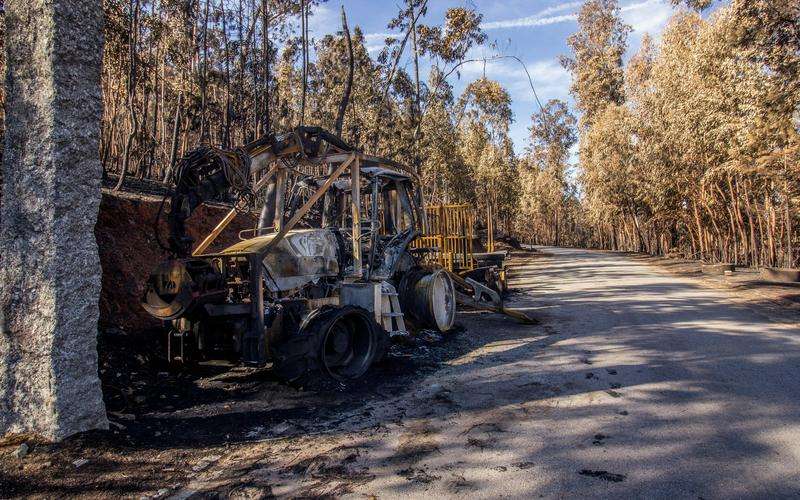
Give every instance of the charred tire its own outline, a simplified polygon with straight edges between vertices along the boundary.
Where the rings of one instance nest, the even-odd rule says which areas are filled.
[[[273,369],[277,376],[288,381],[297,382],[320,371],[326,377],[342,382],[358,379],[365,374],[371,365],[381,357],[386,347],[385,334],[375,322],[372,314],[363,308],[352,306],[326,308],[321,310],[295,335],[273,348]]]

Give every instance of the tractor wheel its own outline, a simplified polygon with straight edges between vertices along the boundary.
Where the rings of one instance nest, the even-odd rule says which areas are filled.
[[[278,376],[289,381],[297,382],[318,372],[341,383],[357,379],[365,374],[374,361],[378,359],[385,348],[384,333],[377,325],[371,313],[362,308],[350,306],[321,309],[297,334],[273,348],[273,369]]]

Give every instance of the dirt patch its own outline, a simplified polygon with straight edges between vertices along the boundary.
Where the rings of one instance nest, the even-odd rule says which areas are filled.
[[[441,453],[440,446],[436,431],[427,421],[421,421],[408,428],[400,438],[395,454],[392,458],[393,462],[410,464],[414,465],[435,453]]]
[[[285,471],[295,475],[306,476],[326,482],[338,480],[361,484],[371,481],[374,476],[368,473],[363,467],[359,467],[357,461],[362,451],[358,446],[340,446],[327,452],[303,459],[290,466]]]

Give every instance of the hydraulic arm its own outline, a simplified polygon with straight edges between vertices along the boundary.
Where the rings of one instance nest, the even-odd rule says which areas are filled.
[[[169,238],[168,242],[170,251],[178,257],[190,256],[193,240],[187,235],[185,223],[198,206],[208,202],[233,202],[237,207],[251,200],[254,195],[253,178],[276,160],[306,159],[318,157],[321,152],[352,152],[353,148],[338,137],[318,127],[298,127],[292,131],[278,136],[270,135],[233,150],[204,146],[192,150],[181,159],[173,172],[172,180],[175,187],[171,197],[171,209],[168,215]],[[262,217],[259,225],[268,224],[267,217]]]

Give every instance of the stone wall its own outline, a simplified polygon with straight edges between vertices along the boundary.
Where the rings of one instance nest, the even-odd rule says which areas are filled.
[[[32,434],[48,440],[59,440],[75,432],[108,427],[98,378],[96,345],[101,277],[97,246],[93,232],[100,202],[99,128],[101,115],[100,72],[102,53],[102,3],[98,0],[8,0],[5,5],[7,71],[6,78],[6,131],[3,170],[2,213],[0,217],[0,381],[0,434]]]

